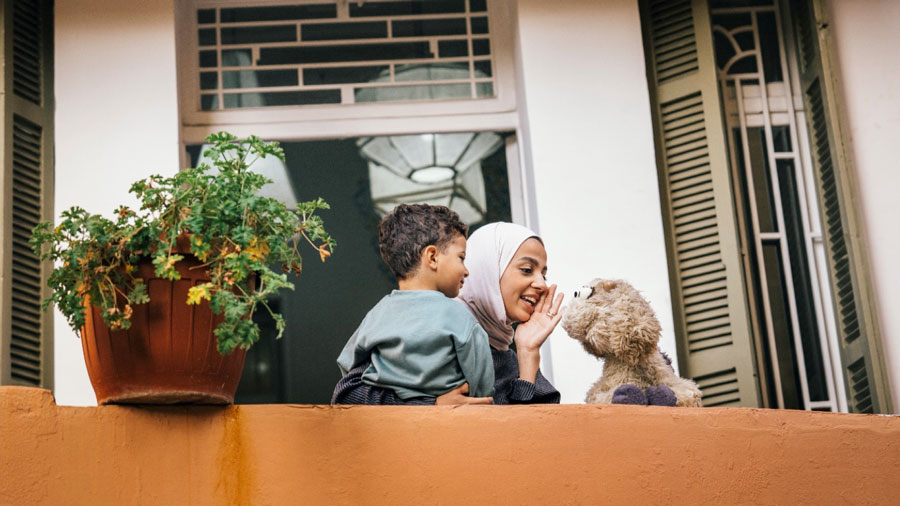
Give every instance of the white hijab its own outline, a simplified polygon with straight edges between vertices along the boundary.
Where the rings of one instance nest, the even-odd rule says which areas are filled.
[[[517,224],[502,222],[496,222],[481,227],[468,238],[465,265],[470,273],[459,293],[458,299],[468,307],[489,336],[490,345],[497,350],[506,351],[513,340],[514,333],[512,322],[508,319],[499,285],[500,279],[521,244],[530,237],[540,237],[529,229]]]

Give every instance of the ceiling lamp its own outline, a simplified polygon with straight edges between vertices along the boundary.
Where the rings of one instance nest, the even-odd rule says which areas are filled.
[[[400,203],[424,203],[444,205],[456,211],[466,223],[477,223],[483,219],[486,207],[484,184],[480,162],[495,152],[503,143],[502,136],[492,132],[469,132],[465,133],[430,134],[370,137],[360,138],[357,143],[361,156],[369,161],[371,194],[379,214],[384,215]]]

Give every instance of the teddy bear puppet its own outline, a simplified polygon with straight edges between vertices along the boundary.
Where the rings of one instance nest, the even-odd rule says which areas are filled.
[[[602,376],[589,390],[586,397],[586,403],[603,404],[610,403],[697,407],[701,406],[701,391],[693,381],[679,377],[671,366],[671,362],[658,348],[661,326],[650,304],[627,281],[594,279],[590,284],[576,291],[575,298],[569,302],[562,324],[569,336],[579,341],[587,352],[604,360]]]

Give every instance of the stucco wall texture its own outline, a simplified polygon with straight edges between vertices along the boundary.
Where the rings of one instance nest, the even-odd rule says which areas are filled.
[[[0,386],[0,505],[79,505],[458,504],[732,504],[896,504],[900,482],[900,417],[731,408],[699,409],[622,406],[340,407],[301,405],[272,405],[213,407],[60,407],[47,390]]]

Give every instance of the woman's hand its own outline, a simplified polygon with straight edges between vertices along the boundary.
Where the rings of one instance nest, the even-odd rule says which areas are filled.
[[[467,395],[469,391],[469,387],[468,383],[465,383],[460,386],[446,393],[436,397],[435,405],[452,405],[475,404],[493,404],[493,397],[470,397]]]
[[[552,332],[561,319],[565,310],[561,305],[564,295],[561,293],[556,295],[557,285],[553,284],[540,298],[529,320],[518,325],[514,337],[519,365],[519,378],[531,382],[535,382],[538,369],[540,365],[540,348]]]

